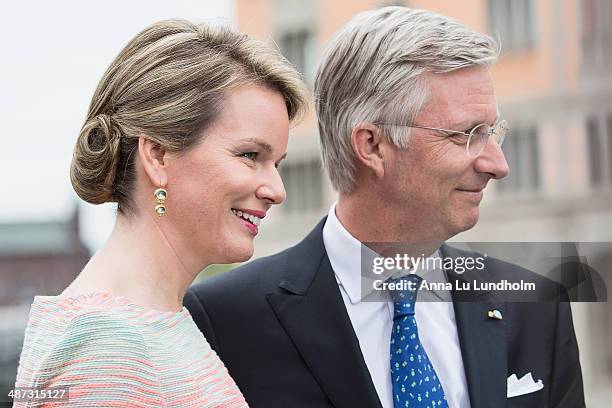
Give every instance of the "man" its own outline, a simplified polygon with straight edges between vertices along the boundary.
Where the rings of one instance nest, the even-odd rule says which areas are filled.
[[[569,303],[556,301],[541,303],[507,303],[486,291],[480,302],[459,302],[459,293],[452,292],[454,302],[419,302],[415,311],[410,312],[413,302],[365,301],[360,272],[360,247],[364,242],[441,242],[476,225],[479,215],[479,204],[489,181],[507,176],[508,167],[500,146],[507,126],[499,117],[489,66],[496,61],[498,50],[493,40],[433,12],[396,7],[387,7],[358,15],[335,35],[322,61],[315,81],[316,104],[324,165],[340,197],[329,213],[301,243],[280,253],[257,261],[192,287],[184,301],[199,326],[253,407],[471,407],[475,408],[520,407],[584,407],[581,372]],[[490,258],[480,276],[487,280],[534,278],[528,271]],[[432,246],[426,255],[456,258],[462,254],[446,246]],[[541,293],[557,293],[562,289],[542,279],[537,282]],[[447,283],[462,279],[454,270],[437,272]],[[508,388],[513,374],[528,386]],[[396,345],[406,343],[419,353],[404,354]]]

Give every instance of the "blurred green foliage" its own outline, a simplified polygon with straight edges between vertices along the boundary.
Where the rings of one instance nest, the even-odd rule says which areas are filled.
[[[214,264],[210,265],[204,269],[198,274],[193,283],[197,283],[202,281],[209,277],[222,273],[226,272],[235,268],[241,265],[239,262],[234,264]]]

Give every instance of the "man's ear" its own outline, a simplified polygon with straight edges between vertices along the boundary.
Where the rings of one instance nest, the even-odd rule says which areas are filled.
[[[167,176],[167,170],[166,163],[164,159],[166,156],[166,150],[157,143],[151,140],[144,135],[140,135],[138,143],[138,153],[141,164],[142,163],[144,170],[152,185],[159,187],[165,187],[168,181]]]
[[[353,150],[358,162],[372,171],[378,179],[384,177],[384,161],[383,148],[384,138],[379,127],[369,123],[362,123],[354,127],[351,134],[351,142]]]

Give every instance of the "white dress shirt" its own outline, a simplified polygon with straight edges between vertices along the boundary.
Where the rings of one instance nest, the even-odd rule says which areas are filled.
[[[368,293],[362,293],[361,272],[361,243],[348,232],[335,216],[335,203],[330,209],[323,231],[323,241],[350,319],[359,342],[362,354],[383,407],[393,408],[393,395],[390,371],[390,344],[393,321],[393,303],[389,301],[361,301]],[[450,408],[470,408],[470,403],[453,307],[453,303],[440,301],[418,302],[422,294],[418,292],[415,313],[421,342],[441,382]],[[428,271],[427,281],[445,279],[443,271]]]

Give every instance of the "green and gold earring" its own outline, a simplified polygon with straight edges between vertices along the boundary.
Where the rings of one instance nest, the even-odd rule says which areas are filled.
[[[163,188],[160,187],[154,191],[155,201],[156,205],[154,210],[156,214],[160,217],[164,216],[166,212],[166,210],[165,201],[167,197],[167,191]]]

